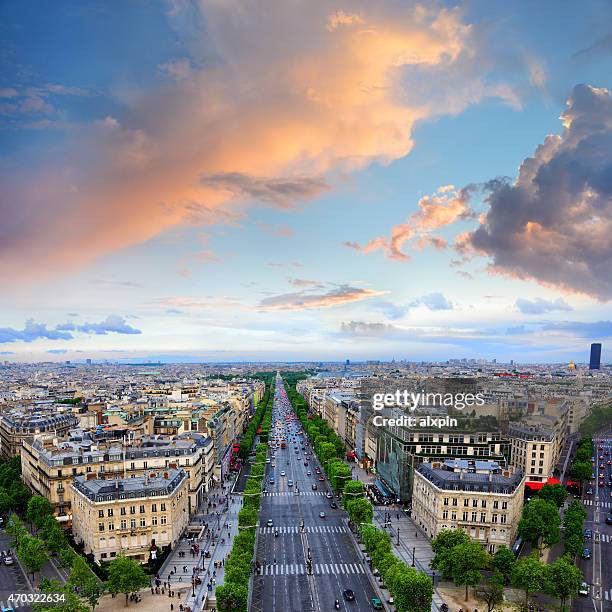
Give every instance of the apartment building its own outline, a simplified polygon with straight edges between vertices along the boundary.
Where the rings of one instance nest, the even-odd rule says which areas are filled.
[[[69,411],[58,412],[51,404],[43,408],[37,409],[33,406],[22,406],[13,408],[0,414],[0,454],[4,460],[8,460],[20,454],[20,449],[24,440],[44,433],[60,436],[65,434],[71,429],[78,425],[78,419]]]
[[[75,478],[82,475],[100,480],[117,480],[143,477],[149,470],[183,469],[187,477],[187,506],[189,514],[195,512],[203,500],[212,481],[212,445],[189,439],[173,439],[158,436],[117,440],[96,440],[94,435],[84,432],[74,432],[71,437],[64,440],[47,436],[24,440],[21,451],[22,479],[33,493],[45,497],[53,504],[59,521],[69,523],[73,521],[69,490],[70,485]]]
[[[511,442],[511,464],[525,473],[528,481],[544,482],[555,474],[555,468],[558,463],[569,432],[567,405],[555,415],[551,414],[532,415],[524,417],[520,421],[509,424],[508,435]]]
[[[412,509],[413,520],[433,539],[443,530],[462,529],[474,540],[481,542],[491,554],[502,545],[512,548],[516,535],[517,526],[522,511],[525,479],[523,472],[510,467],[506,468],[494,461],[456,459],[442,462],[423,463],[415,470]]]
[[[97,479],[94,474],[76,476],[70,487],[73,516],[72,528],[75,541],[83,543],[85,554],[92,554],[97,563],[122,555],[143,563],[156,554],[158,548],[176,545],[189,522],[188,501],[188,476],[184,470],[169,469],[158,472],[150,471],[145,476],[133,478],[121,478],[113,481]]]

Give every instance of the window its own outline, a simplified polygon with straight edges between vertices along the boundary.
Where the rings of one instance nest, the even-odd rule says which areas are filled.
[[[504,524],[507,522],[507,515],[505,514],[501,514],[500,520],[501,518],[501,523]]]
[[[165,503],[161,503],[160,506],[161,512],[166,511],[166,507]]]
[[[104,532],[104,525],[103,523],[99,523],[99,530],[100,532]]]
[[[444,506],[448,506],[449,504],[449,498],[444,498],[443,504]]]
[[[136,527],[136,519],[131,519],[130,522],[130,527],[131,529],[135,529]]]
[[[113,509],[111,508],[110,507],[107,511],[107,515],[108,517],[112,517],[114,513]]]
[[[493,507],[494,509],[498,509],[499,507],[499,501],[495,500],[493,503]]]
[[[140,513],[145,513],[145,507],[144,505],[140,505]]]
[[[98,512],[98,514],[99,518],[103,518],[104,516],[104,512],[101,508]]]
[[[120,512],[121,516],[125,516],[126,514],[126,509],[125,507],[121,507],[121,508]]]
[[[135,514],[136,510],[136,507],[134,506],[130,506],[130,514]]]
[[[486,514],[485,512],[481,512],[480,517],[480,522],[482,523],[486,522]]]
[[[457,518],[457,514],[454,510],[451,514],[451,518],[452,520],[456,520]]]
[[[472,501],[472,505],[475,509],[478,505],[478,500],[476,499],[475,499]]]
[[[108,530],[110,531],[114,531],[114,524],[113,522],[109,522],[108,525]]]
[[[464,500],[464,507],[468,507],[469,505],[469,500],[470,499],[466,498]]]
[[[152,525],[155,526],[158,524],[158,520],[157,516],[153,516],[152,519]]]
[[[471,515],[471,520],[472,522],[476,522],[477,520],[477,512],[472,512]]]
[[[144,517],[140,519],[140,527],[146,527],[146,520]]]
[[[153,503],[151,509],[153,513],[157,512],[157,504]]]
[[[122,519],[120,522],[120,529],[125,530],[127,528],[127,524],[125,519]]]
[[[508,502],[504,501],[502,503],[502,508],[503,510],[507,510],[508,504]]]
[[[495,513],[493,514],[492,515],[492,523],[497,523],[498,521],[498,515],[499,514]]]
[[[167,517],[165,516],[161,516],[161,525],[166,525],[167,523]]]
[[[463,512],[462,519],[463,521],[467,521],[468,519],[468,512],[464,511],[466,512]]]
[[[453,498],[452,503],[452,505],[456,507],[458,504],[458,500],[457,498]]]
[[[448,519],[448,510],[444,510],[443,513],[443,519],[446,520]]]

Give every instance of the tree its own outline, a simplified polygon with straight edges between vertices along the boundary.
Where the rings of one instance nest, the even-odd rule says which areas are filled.
[[[248,587],[230,582],[226,583],[218,587],[215,592],[217,605],[219,612],[247,612],[248,594]]]
[[[573,480],[580,482],[581,486],[592,478],[592,467],[590,461],[575,461],[572,465],[570,471],[570,475]]]
[[[12,546],[18,547],[19,543],[23,537],[28,536],[29,532],[21,520],[16,514],[12,514],[9,519],[6,529],[7,533],[12,536]]]
[[[365,495],[365,488],[363,482],[350,480],[345,483],[343,490],[343,495],[342,500],[345,508],[348,500],[363,498]]]
[[[422,572],[418,572],[404,563],[399,563],[391,570],[387,581],[394,598],[394,604],[398,612],[430,612],[432,603],[433,591],[433,587],[432,580]]]
[[[13,506],[13,501],[11,497],[7,492],[3,490],[4,491],[0,491],[0,515],[5,516],[9,513]]]
[[[46,548],[43,540],[27,535],[20,538],[17,553],[19,559],[32,574],[32,579],[34,579],[34,574],[40,571],[48,559]]]
[[[502,602],[504,589],[500,583],[494,580],[491,580],[480,589],[478,595],[487,603],[487,612],[492,612],[496,605]]]
[[[140,589],[149,585],[149,579],[141,565],[133,560],[120,555],[109,564],[108,575],[108,588],[111,593],[115,595],[119,593],[125,594],[125,605],[128,606],[128,598],[131,593],[137,593]]]
[[[512,572],[512,584],[525,592],[525,606],[528,605],[529,594],[542,590],[545,584],[545,566],[539,560],[537,552],[517,561]]]
[[[511,581],[512,571],[516,562],[515,557],[511,550],[504,545],[501,545],[495,553],[492,560],[492,566],[497,574],[502,578],[502,584],[507,585]]]
[[[558,508],[562,507],[567,496],[567,489],[561,484],[545,484],[539,492],[538,497],[549,501],[555,504]]]
[[[31,497],[28,503],[26,515],[29,521],[34,524],[38,529],[42,526],[46,518],[53,515],[53,505],[44,497],[35,495]]]
[[[458,586],[465,586],[465,599],[468,600],[468,586],[476,587],[481,582],[482,578],[481,570],[487,566],[489,561],[489,556],[480,543],[471,541],[456,546],[451,550],[451,554],[447,558],[447,562],[450,560],[451,565],[450,570],[450,574],[454,583]]]
[[[555,597],[559,598],[561,602],[561,610],[565,610],[565,602],[577,594],[579,588],[583,580],[583,575],[580,569],[571,563],[568,557],[564,556],[557,559],[552,565],[546,566],[545,578],[546,586],[546,592]]]
[[[559,541],[560,531],[560,518],[558,509],[552,502],[539,498],[535,498],[524,506],[521,518],[518,525],[518,533],[525,540],[530,542],[534,548],[540,548],[541,541],[547,546],[551,546]]]
[[[40,584],[40,588],[43,593],[53,594],[57,594],[59,601],[55,602],[33,604],[33,609],[37,612],[89,612],[88,606],[74,591],[69,585],[65,585],[58,581],[43,578]]]
[[[431,546],[434,553],[438,553],[446,549],[451,549],[456,545],[465,543],[470,541],[469,535],[460,529],[454,529],[452,530],[442,530],[432,541]]]
[[[353,523],[358,525],[362,523],[371,523],[373,518],[373,508],[371,503],[365,499],[362,498],[358,499],[349,500],[346,506],[350,519]]]
[[[93,573],[85,561],[81,556],[76,555],[74,559],[68,583],[71,587],[76,588],[81,596],[87,601],[93,612],[98,604],[100,599],[105,591],[104,586]]]

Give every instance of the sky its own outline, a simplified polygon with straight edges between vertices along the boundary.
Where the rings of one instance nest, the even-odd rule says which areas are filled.
[[[483,358],[506,362],[586,362],[591,341],[603,342],[603,361],[611,361],[612,319],[612,7],[609,2],[444,2],[291,0],[135,0],[119,3],[85,0],[39,3],[5,0],[0,9],[0,360],[27,361],[160,359],[205,361]]]

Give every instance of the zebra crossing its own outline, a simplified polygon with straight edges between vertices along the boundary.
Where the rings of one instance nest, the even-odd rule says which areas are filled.
[[[300,491],[298,493],[291,491],[277,491],[273,492],[268,492],[263,495],[270,497],[290,496],[299,495],[319,495],[317,496],[325,495],[325,492],[321,491]]]
[[[604,591],[603,590],[602,597],[607,601],[612,601],[612,589]],[[595,587],[593,587],[593,589],[595,592]],[[594,593],[594,597],[596,594]]]
[[[31,609],[26,605],[17,605],[8,602],[6,603],[2,600],[0,600],[0,609],[3,610],[7,609],[8,610],[14,610],[14,612],[18,612],[21,610],[25,611]]]
[[[362,563],[324,563],[316,564],[313,564],[313,574],[317,575],[360,574],[365,574],[365,569]],[[298,563],[293,563],[287,564],[280,563],[276,564],[266,564],[261,567],[261,574],[265,576],[294,575],[303,575],[307,573],[306,564]]]
[[[612,502],[601,502],[597,500],[588,499],[584,501],[584,505],[587,506],[592,506],[596,505],[600,507],[601,508],[612,508]]]
[[[612,536],[609,536],[611,535],[601,533],[600,535],[599,533],[599,539],[601,542],[605,542],[607,543],[612,542]]]
[[[342,525],[321,525],[319,526],[308,526],[303,529],[305,533],[348,533],[348,528]],[[301,531],[299,526],[281,526],[277,527],[259,527],[259,534],[264,535],[270,535],[278,531],[279,534],[299,534]]]

